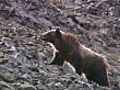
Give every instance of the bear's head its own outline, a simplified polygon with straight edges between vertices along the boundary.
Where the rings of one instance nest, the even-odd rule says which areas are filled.
[[[72,51],[72,48],[79,47],[80,42],[79,41],[77,37],[73,34],[71,33],[66,32],[68,33],[66,33],[62,31],[61,31],[59,27],[55,27],[57,28],[52,28],[51,30],[40,35],[40,38],[43,40],[53,44],[58,51],[63,52],[67,52]]]
[[[57,28],[53,28],[49,31],[41,34],[40,37],[42,40],[55,44],[56,41],[60,41],[62,39],[62,35],[65,33],[61,31],[59,27],[55,27]]]

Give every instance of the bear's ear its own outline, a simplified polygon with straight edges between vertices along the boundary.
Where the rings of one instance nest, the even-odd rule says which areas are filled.
[[[60,39],[61,35],[60,29],[61,28],[57,27],[55,32],[57,37],[59,37]]]

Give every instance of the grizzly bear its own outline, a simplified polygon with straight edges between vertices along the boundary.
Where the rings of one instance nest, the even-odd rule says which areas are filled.
[[[108,76],[107,74],[107,70],[106,70],[109,66],[105,58],[101,55],[93,51],[81,44],[77,37],[74,34],[70,33],[66,33],[60,30],[60,28],[53,28],[55,29],[51,29],[51,30],[40,35],[40,38],[43,40],[53,44],[55,46],[56,50],[55,56],[54,54],[52,60],[50,63],[50,64],[54,64],[62,66],[64,63],[64,61],[66,61],[70,63],[75,69],[78,74],[81,75],[83,73],[85,74],[87,79],[91,81],[93,81],[97,83],[102,86],[109,86]]]

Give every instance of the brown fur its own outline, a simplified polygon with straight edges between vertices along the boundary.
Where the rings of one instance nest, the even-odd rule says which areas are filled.
[[[69,45],[74,44],[79,45],[79,41],[77,37],[74,35],[70,33],[65,33],[64,37],[64,41],[65,39],[67,43],[68,42]],[[67,38],[67,39],[66,40],[66,38]]]
[[[75,69],[78,74],[81,75],[82,73],[86,73],[85,74],[88,79],[89,80],[93,81],[99,84],[99,85],[108,86],[109,86],[108,78],[107,76],[107,72],[106,68],[110,67],[109,66],[106,61],[104,57],[101,55],[87,48],[81,44],[80,43],[77,37],[74,35],[70,33],[65,33],[59,30],[59,28],[57,28],[53,31],[52,31],[45,33],[41,35],[41,39],[43,39],[44,40],[52,43],[58,51],[57,53],[56,51],[56,56],[55,56],[53,61],[49,64],[56,64],[61,66],[63,65],[65,60],[71,64]]]
[[[101,60],[106,67],[107,68],[109,69],[110,67],[108,63],[107,63],[105,58],[103,57],[101,57]]]

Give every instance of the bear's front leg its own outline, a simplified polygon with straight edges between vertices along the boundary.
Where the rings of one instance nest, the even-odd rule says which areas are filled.
[[[82,68],[82,61],[81,57],[77,54],[74,53],[68,62],[75,68],[77,74],[78,73],[80,75],[81,75],[83,71]]]
[[[58,52],[54,53],[54,54],[51,61],[50,61],[49,65],[57,65],[62,66],[64,63],[64,59],[59,52]]]

